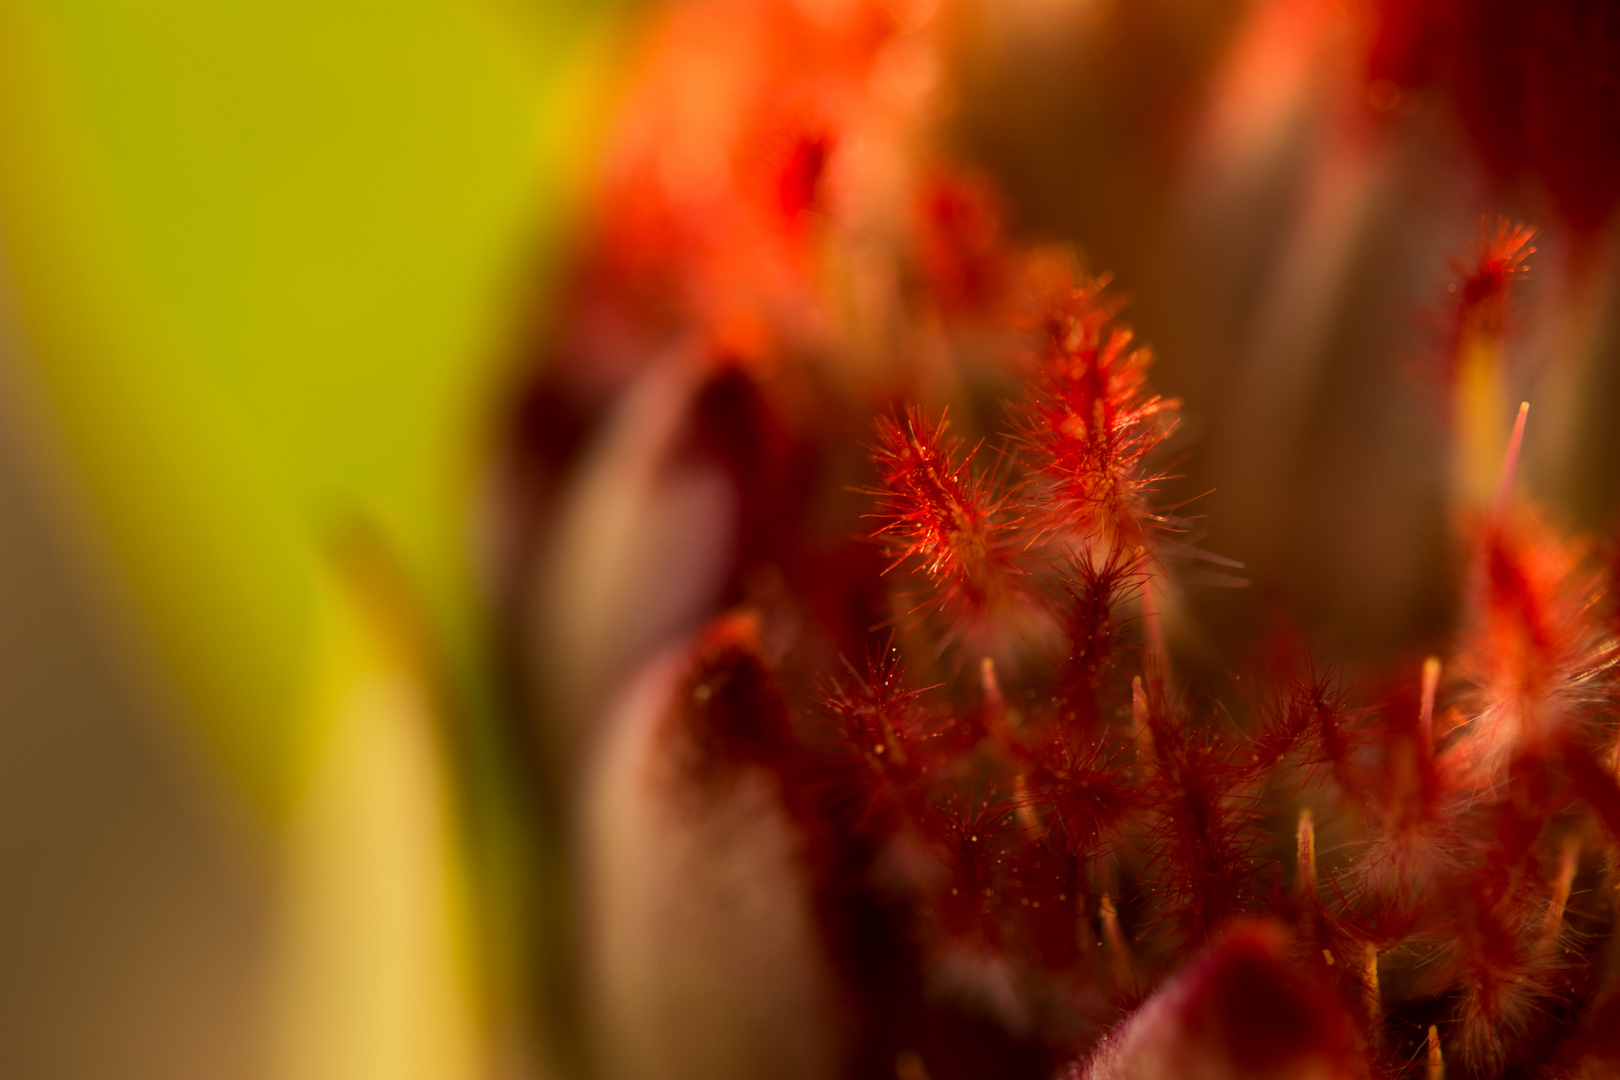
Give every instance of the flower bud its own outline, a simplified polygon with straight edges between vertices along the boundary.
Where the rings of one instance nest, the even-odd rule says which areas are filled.
[[[589,782],[584,835],[586,964],[601,1074],[607,1080],[737,1080],[756,1077],[820,1080],[836,1070],[838,1041],[833,979],[814,908],[805,835],[792,814],[782,771],[789,735],[786,709],[755,650],[757,626],[748,616],[729,616],[644,671],[613,712]]]
[[[1249,1080],[1338,1080],[1366,1074],[1344,1006],[1325,989],[1295,975],[1283,965],[1284,935],[1274,923],[1239,924],[1145,1002],[1118,1030],[1106,1038],[1088,1063],[1075,1066],[1068,1075],[1075,1080]]]

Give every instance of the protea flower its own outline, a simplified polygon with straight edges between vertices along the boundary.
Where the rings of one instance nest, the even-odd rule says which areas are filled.
[[[946,99],[939,46],[952,14],[918,4],[713,0],[664,13],[608,154],[599,212],[556,351],[528,397],[531,443],[517,564],[536,611],[518,621],[561,777],[580,777],[573,806],[585,1006],[602,1075],[617,1077],[1202,1077],[1589,1076],[1620,1067],[1612,1035],[1612,854],[1620,837],[1614,710],[1616,607],[1591,545],[1562,536],[1517,490],[1527,412],[1501,400],[1510,293],[1531,255],[1528,229],[1493,225],[1458,271],[1436,427],[1452,431],[1450,512],[1463,608],[1447,655],[1368,672],[1281,648],[1221,683],[1179,675],[1197,585],[1241,584],[1234,561],[1206,550],[1170,459],[1181,403],[1152,389],[1153,355],[1131,335],[1116,291],[1067,250],[1010,241],[991,182],[949,161],[930,134]],[[1591,186],[1558,197],[1584,229],[1599,211]]]

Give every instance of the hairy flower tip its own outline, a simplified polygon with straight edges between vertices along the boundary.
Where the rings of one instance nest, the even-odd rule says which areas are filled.
[[[1563,987],[1561,976],[1566,965],[1563,953],[1546,947],[1539,922],[1517,905],[1501,902],[1489,904],[1477,896],[1464,906],[1463,932],[1457,945],[1460,955],[1457,969],[1461,990],[1455,1006],[1453,1039],[1466,1063],[1488,1074],[1499,1070],[1536,1035],[1548,1018],[1549,1006]]]
[[[1259,727],[1251,741],[1251,771],[1257,774],[1269,773],[1286,759],[1296,760],[1303,768],[1291,774],[1290,781],[1299,787],[1311,779],[1314,769],[1325,765],[1341,771],[1349,767],[1355,736],[1351,725],[1356,716],[1346,691],[1332,674],[1312,671],[1287,682],[1281,692],[1262,707]]]
[[[1064,1075],[1065,1080],[1238,1080],[1243,1077],[1270,1080],[1349,1080],[1369,1075],[1366,1064],[1357,1047],[1354,1024],[1333,990],[1292,971],[1285,962],[1287,936],[1280,926],[1267,922],[1237,924],[1103,1040],[1088,1062],[1074,1064]]]
[[[1057,733],[1038,747],[1025,779],[1020,805],[1029,810],[1038,823],[1042,842],[1065,855],[1090,861],[1100,856],[1123,827],[1128,817],[1142,805],[1143,798],[1131,773],[1131,753],[1128,744],[1103,736],[1080,744]]]
[[[1013,805],[998,798],[956,791],[932,808],[922,830],[944,871],[932,905],[942,934],[948,939],[971,940],[999,948],[1002,938],[996,912],[1007,852],[1016,841]]]
[[[884,522],[873,534],[886,542],[894,561],[890,569],[914,559],[935,588],[939,609],[950,617],[976,617],[1022,590],[1012,533],[1017,522],[1009,518],[1004,498],[994,495],[992,481],[972,471],[972,452],[962,455],[960,440],[947,437],[948,421],[943,415],[932,425],[920,408],[913,406],[877,421],[878,445],[872,449],[882,485],[872,493],[880,499],[877,517]]]
[[[830,130],[805,128],[786,141],[777,164],[775,188],[778,208],[788,222],[796,222],[821,208],[824,197],[825,176],[829,161],[835,149],[835,136]]]
[[[1420,920],[1437,886],[1461,873],[1464,853],[1453,815],[1437,815],[1415,819],[1375,817],[1370,828],[1372,844],[1352,865],[1350,883],[1364,922],[1392,935],[1406,932]]]
[[[1440,884],[1452,880],[1461,869],[1464,850],[1458,820],[1464,801],[1457,793],[1455,775],[1434,755],[1431,731],[1433,698],[1399,694],[1381,709],[1375,727],[1374,757],[1359,788],[1365,804],[1370,845],[1351,866],[1351,884],[1359,902],[1377,917],[1373,921],[1392,928],[1410,922]]]
[[[1030,466],[1046,483],[1045,526],[1096,538],[1116,549],[1143,548],[1152,534],[1172,523],[1150,503],[1164,475],[1149,468],[1148,456],[1170,436],[1179,403],[1151,392],[1146,381],[1153,357],[1149,349],[1134,345],[1131,331],[1112,323],[1118,304],[1102,295],[1108,279],[1094,277],[1055,291],[1039,321],[1038,380],[1019,411],[1015,432]]]
[[[1543,754],[1603,699],[1616,657],[1616,643],[1603,623],[1603,578],[1588,566],[1588,546],[1559,538],[1527,515],[1514,520],[1493,521],[1485,527],[1470,589],[1470,616],[1458,668],[1466,688],[1464,704],[1472,719],[1464,725],[1448,752],[1479,783],[1498,782],[1517,754]]]
[[[1472,334],[1500,337],[1506,325],[1510,287],[1528,277],[1527,258],[1537,250],[1530,244],[1536,233],[1536,228],[1502,219],[1492,224],[1484,222],[1466,260],[1453,260],[1452,267],[1456,279],[1449,287],[1453,309],[1453,355]]]
[[[926,803],[929,762],[927,755],[932,734],[919,699],[922,690],[908,687],[900,651],[892,645],[869,656],[864,677],[850,664],[843,679],[824,679],[815,694],[816,704],[834,743],[834,755],[844,774],[851,780],[860,804],[854,817],[859,826],[881,830],[898,825],[900,817],[916,817]]]
[[[923,280],[944,313],[959,315],[995,314],[1007,292],[1010,274],[1009,255],[1002,235],[1002,214],[993,185],[976,175],[938,170],[924,180],[917,200],[917,255]]]

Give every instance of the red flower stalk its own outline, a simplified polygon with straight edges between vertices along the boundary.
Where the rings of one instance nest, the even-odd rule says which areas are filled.
[[[1078,556],[1068,567],[1068,580],[1062,584],[1061,606],[1068,648],[1062,671],[1058,697],[1067,710],[1061,726],[1080,742],[1096,736],[1121,704],[1116,671],[1129,662],[1134,646],[1131,622],[1121,609],[1139,599],[1148,559],[1142,552],[1115,548],[1102,560]]]
[[[1236,915],[1250,909],[1265,888],[1265,875],[1253,860],[1259,822],[1245,769],[1231,758],[1233,747],[1207,729],[1195,729],[1187,718],[1157,702],[1149,707],[1149,724],[1153,740],[1153,775],[1144,800],[1157,814],[1148,837],[1148,852],[1154,866],[1160,903],[1179,940],[1201,945]]]

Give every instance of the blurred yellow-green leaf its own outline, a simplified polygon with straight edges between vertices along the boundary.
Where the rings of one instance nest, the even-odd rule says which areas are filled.
[[[0,225],[7,283],[32,363],[28,375],[114,569],[190,713],[256,806],[279,818],[313,732],[326,539],[342,522],[360,518],[377,530],[402,570],[465,697],[476,698],[473,599],[466,532],[481,437],[518,291],[576,190],[613,36],[612,7],[581,4],[121,0],[0,1]]]

